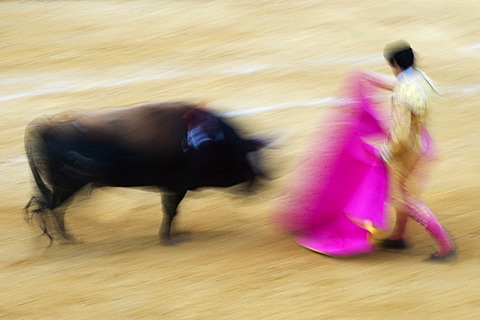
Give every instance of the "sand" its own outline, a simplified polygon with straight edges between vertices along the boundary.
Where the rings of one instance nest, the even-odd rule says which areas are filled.
[[[478,128],[480,92],[480,3],[476,0],[440,1],[188,1],[5,1],[0,3],[0,193],[2,222],[0,226],[0,319],[477,319],[480,313],[479,222],[479,167]],[[410,223],[407,236],[412,248],[401,252],[378,251],[373,254],[342,259],[326,257],[299,247],[291,236],[280,233],[272,222],[282,191],[290,182],[292,169],[311,141],[313,130],[319,126],[346,76],[355,69],[389,73],[381,55],[385,44],[398,39],[408,39],[418,54],[420,66],[434,79],[442,93],[431,110],[431,130],[438,147],[438,158],[431,171],[424,199],[453,236],[458,247],[458,260],[446,263],[428,263],[425,258],[436,250],[434,241],[416,223]],[[24,223],[21,212],[32,193],[32,181],[23,150],[23,132],[27,123],[38,116],[73,110],[120,106],[149,100],[180,100],[195,101],[212,100],[210,107],[219,112],[238,112],[232,119],[248,135],[265,134],[286,138],[279,148],[264,151],[265,162],[275,180],[265,181],[259,192],[246,198],[234,190],[212,189],[189,193],[180,208],[175,231],[188,234],[187,240],[176,246],[162,246],[156,237],[162,217],[159,194],[129,189],[100,189],[88,197],[82,193],[66,214],[67,224],[80,243],[46,249],[48,242],[37,227]]]

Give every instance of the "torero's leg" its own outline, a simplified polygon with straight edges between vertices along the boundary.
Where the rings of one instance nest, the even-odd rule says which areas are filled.
[[[405,232],[408,219],[408,214],[405,209],[401,206],[397,206],[397,208],[395,208],[396,215],[396,219],[394,228],[391,235],[390,234],[389,239],[394,240],[398,240],[403,239]]]
[[[448,257],[453,256],[455,252],[455,248],[448,234],[445,230],[440,224],[438,220],[431,210],[422,202],[409,196],[410,195],[404,195],[405,205],[410,215],[426,229],[435,240],[439,246],[439,251],[431,256],[432,259],[442,259]]]
[[[430,257],[433,259],[443,259],[449,257],[454,256],[455,250],[454,246],[448,234],[443,228],[434,214],[423,202],[412,197],[407,185],[414,180],[413,172],[416,166],[415,162],[410,169],[405,165],[399,168],[404,171],[397,171],[395,186],[397,188],[394,200],[397,217],[395,226],[391,235],[381,243],[384,248],[401,249],[406,247],[403,238],[408,218],[411,217],[425,228],[435,240],[439,246],[439,251]]]
[[[392,232],[386,239],[382,240],[381,245],[384,249],[406,249],[407,246],[404,240],[404,236],[409,215],[403,206],[397,205],[395,208],[396,217],[395,224],[394,228]]]
[[[405,233],[408,219],[409,215],[408,209],[403,205],[402,191],[401,193],[402,188],[405,188],[406,180],[404,175],[400,175],[398,171],[395,167],[389,166],[389,168],[391,175],[392,195],[391,199],[395,213],[395,224],[392,233],[385,239],[381,242],[381,246],[385,249],[405,249],[407,246],[404,240]]]

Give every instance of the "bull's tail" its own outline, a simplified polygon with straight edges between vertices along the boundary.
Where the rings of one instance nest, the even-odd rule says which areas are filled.
[[[37,192],[27,203],[23,211],[25,220],[30,223],[34,217],[37,217],[41,228],[45,234],[51,238],[47,231],[45,223],[45,218],[43,213],[50,209],[53,196],[53,192],[47,185],[42,177],[41,170],[40,171],[38,160],[47,156],[44,142],[41,136],[42,129],[45,128],[45,122],[37,120],[28,125],[25,134],[25,149],[31,171],[37,188]]]

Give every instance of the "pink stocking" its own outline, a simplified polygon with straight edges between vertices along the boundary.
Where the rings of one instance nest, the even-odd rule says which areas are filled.
[[[404,203],[409,212],[415,220],[421,224],[431,235],[435,239],[438,244],[440,248],[438,255],[442,255],[447,253],[453,250],[453,245],[447,233],[443,228],[431,210],[422,202],[414,199],[408,196],[404,195],[405,203]]]

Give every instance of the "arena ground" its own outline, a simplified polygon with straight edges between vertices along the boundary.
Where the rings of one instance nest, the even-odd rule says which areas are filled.
[[[0,193],[2,222],[0,226],[0,318],[5,319],[414,319],[477,319],[480,313],[479,169],[480,33],[480,3],[476,0],[446,1],[383,0],[347,1],[117,1],[4,1],[0,3]],[[436,82],[442,93],[431,113],[432,132],[440,154],[431,172],[425,199],[455,239],[459,249],[458,260],[441,264],[424,261],[436,249],[433,240],[415,224],[409,226],[410,249],[399,253],[380,251],[370,255],[338,259],[317,254],[296,245],[291,236],[279,233],[271,221],[283,189],[291,180],[290,171],[309,144],[312,130],[320,124],[346,76],[355,69],[389,73],[381,55],[385,44],[398,39],[409,40],[418,53],[420,65]],[[232,190],[205,190],[189,194],[181,206],[176,229],[189,235],[187,242],[168,248],[157,243],[161,211],[159,195],[136,190],[110,189],[97,190],[88,198],[82,195],[67,213],[67,224],[81,243],[45,249],[48,243],[37,228],[25,223],[20,212],[32,193],[31,176],[23,153],[23,132],[27,123],[36,117],[66,110],[126,105],[146,100],[213,100],[211,107],[220,112],[236,112],[234,119],[248,133],[288,137],[280,148],[265,151],[265,160],[276,180],[265,182],[260,192],[247,198]]]

